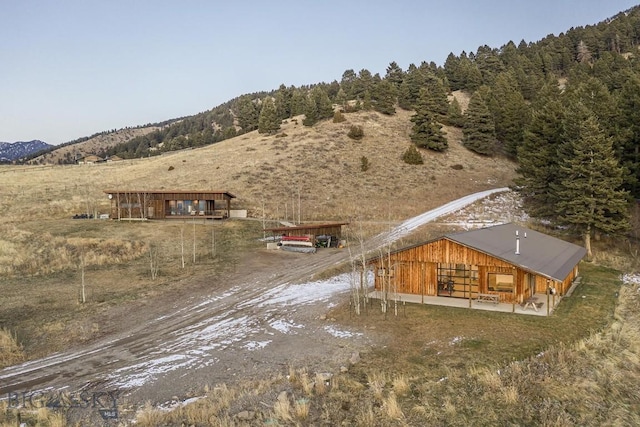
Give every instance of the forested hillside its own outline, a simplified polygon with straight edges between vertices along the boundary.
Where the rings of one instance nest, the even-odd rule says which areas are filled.
[[[486,156],[509,156],[519,162],[517,186],[531,215],[572,227],[587,239],[594,233],[616,234],[628,230],[628,201],[640,197],[640,60],[640,7],[635,7],[595,25],[573,28],[558,35],[550,35],[536,42],[509,42],[499,48],[480,46],[476,52],[451,53],[442,66],[425,61],[418,65],[410,64],[405,71],[395,62],[390,63],[384,75],[366,70],[346,70],[339,81],[299,87],[282,85],[275,91],[243,95],[210,110],[181,120],[94,153],[102,157],[117,155],[124,158],[142,157],[211,144],[257,129],[262,134],[278,134],[283,120],[304,114],[304,126],[311,126],[324,119],[341,120],[341,115],[358,110],[374,110],[387,115],[394,115],[397,108],[413,112],[411,139],[417,149],[405,152],[405,162],[421,162],[420,150],[444,151],[448,149],[442,130],[442,124],[462,128],[464,145],[470,150]],[[465,91],[471,98],[465,112],[451,94],[455,91]],[[360,130],[353,128],[355,138]]]

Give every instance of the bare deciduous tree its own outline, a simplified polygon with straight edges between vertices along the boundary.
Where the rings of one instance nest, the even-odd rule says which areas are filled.
[[[154,280],[158,277],[159,269],[159,263],[158,248],[151,243],[149,243],[149,253],[150,267],[151,279]]]

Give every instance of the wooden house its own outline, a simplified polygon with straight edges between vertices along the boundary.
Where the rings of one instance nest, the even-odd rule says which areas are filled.
[[[111,218],[121,220],[172,219],[200,218],[207,219],[224,219],[230,217],[231,201],[236,196],[226,191],[177,191],[121,190],[105,190],[111,202]]]
[[[429,241],[390,252],[367,261],[374,271],[376,291],[437,297],[481,300],[485,297],[501,302],[520,304],[537,294],[556,294],[561,297],[568,291],[573,281],[578,275],[578,265],[587,252],[584,248],[557,238],[510,223],[469,231],[451,234]]]

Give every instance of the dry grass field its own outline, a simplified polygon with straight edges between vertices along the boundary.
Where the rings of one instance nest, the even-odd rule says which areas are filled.
[[[346,123],[323,122],[312,128],[303,127],[299,118],[287,121],[278,135],[266,137],[255,132],[207,147],[148,158],[106,164],[62,166],[8,166],[0,168],[0,281],[3,366],[65,349],[127,327],[127,313],[143,307],[146,299],[171,301],[201,287],[200,278],[235,269],[258,247],[264,215],[270,225],[277,219],[291,219],[300,200],[301,221],[358,220],[370,233],[470,193],[511,184],[515,165],[506,159],[475,156],[460,145],[461,130],[446,127],[450,149],[445,153],[422,152],[425,165],[409,166],[399,158],[409,144],[410,113],[400,110],[392,118],[371,112],[346,114]],[[168,412],[149,405],[138,413],[135,425],[470,425],[636,425],[639,421],[640,324],[637,285],[620,286],[617,270],[585,264],[583,285],[549,318],[508,318],[496,313],[408,305],[386,320],[373,306],[364,316],[353,317],[345,304],[326,314],[339,324],[373,330],[387,342],[373,349],[347,371],[326,378],[304,366],[289,366],[282,373],[258,380],[206,386],[197,402]],[[74,213],[107,213],[109,204],[103,189],[224,189],[236,195],[231,208],[248,210],[254,221],[121,223],[104,220],[73,220]],[[41,411],[41,425],[67,425],[60,414]],[[365,137],[357,143],[346,136],[352,123],[363,126]],[[419,240],[443,230],[432,227],[406,239]],[[152,281],[149,264],[153,258],[160,264],[159,277]],[[8,410],[0,423],[16,424]],[[360,170],[362,156],[369,160],[369,170]]]
[[[265,136],[254,132],[207,147],[148,158],[90,165],[46,166],[3,166],[0,170],[0,204],[3,213],[0,219],[0,293],[4,296],[0,320],[18,336],[28,359],[95,337],[104,331],[97,317],[109,307],[164,288],[171,288],[182,279],[205,273],[205,268],[181,268],[180,233],[192,253],[191,225],[171,223],[125,224],[108,221],[71,219],[74,214],[84,213],[97,214],[110,211],[105,189],[169,189],[226,190],[236,195],[231,208],[246,209],[253,218],[290,219],[299,214],[302,221],[358,220],[371,222],[371,232],[379,231],[375,223],[402,220],[469,193],[509,184],[514,174],[514,163],[502,158],[490,158],[474,155],[460,145],[460,129],[446,128],[451,148],[445,153],[423,152],[424,166],[406,165],[400,157],[409,144],[410,113],[399,109],[395,116],[386,116],[373,112],[350,113],[344,123],[323,122],[311,128],[302,126],[300,117],[285,121],[278,136]],[[212,256],[211,243],[215,236],[203,238],[196,245],[197,264],[228,265],[240,256],[238,248],[256,243],[252,240],[234,240],[238,236],[260,236],[261,221],[251,224],[226,223],[218,228],[218,252]],[[149,255],[159,248],[163,266],[159,279],[152,282],[149,277]],[[346,136],[352,124],[363,126],[365,137],[357,143]],[[368,158],[370,167],[366,172],[360,169],[362,156]],[[86,284],[84,297],[91,304],[81,304],[83,275]],[[198,235],[210,236],[209,231],[200,231],[206,225],[198,224]]]

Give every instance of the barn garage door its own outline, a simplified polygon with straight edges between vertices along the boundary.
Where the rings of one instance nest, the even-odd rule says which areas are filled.
[[[459,298],[476,298],[478,291],[478,267],[473,265],[457,264],[439,263],[437,268],[438,286],[438,296],[454,297]]]

